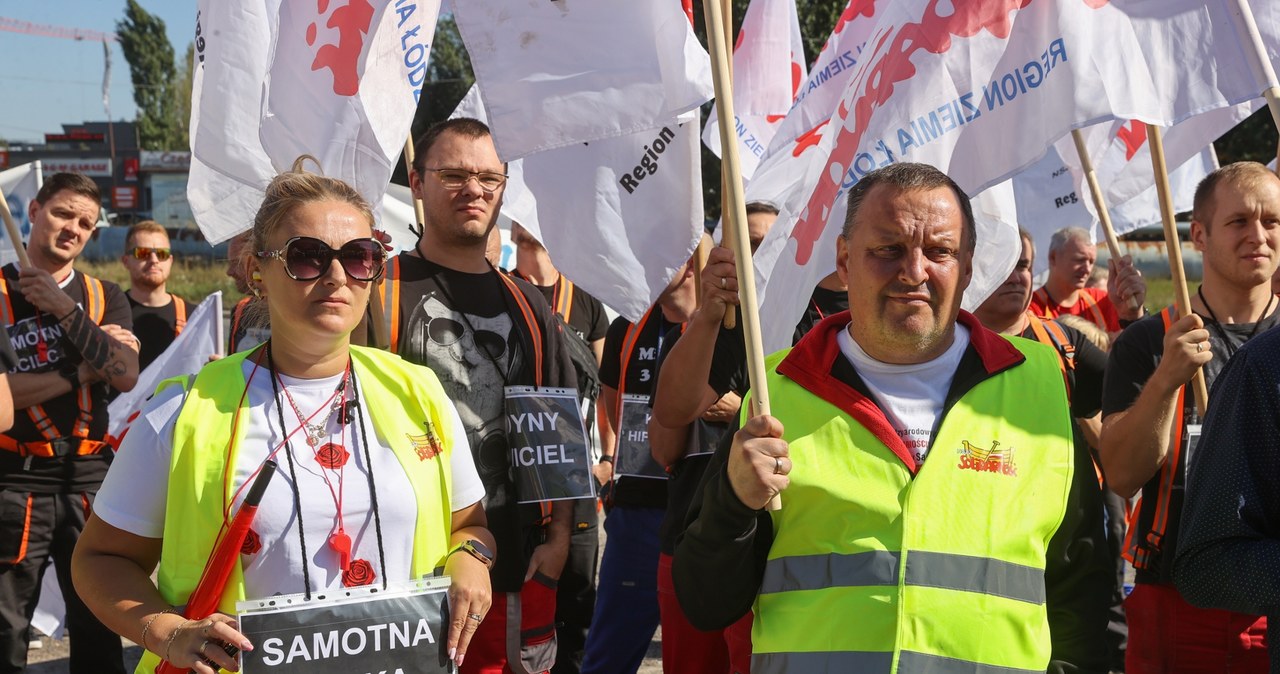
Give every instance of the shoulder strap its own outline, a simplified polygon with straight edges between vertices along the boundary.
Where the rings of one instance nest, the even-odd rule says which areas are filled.
[[[1074,349],[1066,339],[1059,326],[1050,321],[1043,320],[1033,314],[1028,313],[1029,324],[1037,341],[1054,349],[1057,356],[1058,364],[1066,386],[1068,401],[1071,395],[1071,382],[1069,376],[1069,370],[1074,368]],[[1060,343],[1050,331],[1050,325],[1062,338]],[[1071,352],[1064,351],[1063,345]]]
[[[93,323],[101,325],[105,312],[105,297],[103,283],[96,278],[82,273],[81,275],[84,281],[86,301],[85,310]]]
[[[389,338],[389,345],[388,350],[392,353],[398,353],[400,322],[400,259],[398,255],[390,258],[386,267],[385,277],[382,284],[383,311],[386,331]]]
[[[0,321],[5,325],[12,325],[14,321],[14,317],[13,310],[10,298],[7,278],[4,277],[3,273],[0,273]]]
[[[1060,325],[1055,321],[1051,320],[1042,322],[1043,327],[1045,328],[1055,347],[1061,354],[1067,369],[1074,370],[1075,362],[1075,347],[1070,341]]]
[[[562,317],[567,325],[571,318],[573,297],[575,290],[575,285],[561,274],[557,282],[556,295],[556,303],[553,311]]]
[[[187,319],[187,311],[185,301],[181,298],[171,293],[170,295],[174,304],[175,316],[175,336],[180,335],[185,327]]]
[[[1089,293],[1081,291],[1081,296],[1089,310],[1091,317],[1089,320],[1105,331],[1108,329],[1107,323],[1099,305],[1096,299]]]
[[[231,323],[228,338],[228,343],[227,354],[235,353],[236,337],[239,331],[240,324],[243,318],[243,314],[248,304],[251,300],[248,296],[238,301],[233,307],[231,317]]]
[[[534,378],[536,387],[541,387],[543,380],[543,338],[542,331],[537,322],[535,314],[524,295],[514,281],[503,272],[495,270],[499,278],[510,293],[519,309],[528,328],[528,332],[531,338],[534,355]]]
[[[616,419],[621,419],[622,400],[625,392],[629,363],[636,347],[639,338],[651,316],[654,308],[650,307],[639,321],[629,325],[625,333],[620,354],[620,364],[616,400]]]

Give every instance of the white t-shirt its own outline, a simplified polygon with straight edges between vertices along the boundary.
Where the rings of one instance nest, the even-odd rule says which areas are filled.
[[[939,357],[923,363],[902,365],[881,362],[869,356],[851,336],[846,326],[837,336],[840,350],[850,362],[873,394],[888,420],[920,465],[930,451],[932,435],[960,361],[969,343],[970,332],[965,326],[956,323],[954,343]]]
[[[371,503],[365,447],[356,423],[342,427],[333,413],[318,446],[331,442],[343,445],[350,454],[343,470],[322,468],[302,431],[295,433],[289,441],[303,512],[303,529],[312,592],[342,587],[337,553],[327,543],[337,524],[336,492],[341,491],[344,530],[352,542],[351,560],[367,560],[381,582],[383,572]],[[161,538],[163,534],[173,431],[183,397],[182,387],[172,386],[152,398],[128,430],[95,502],[95,513],[108,524],[145,538]],[[294,504],[294,487],[285,448],[274,456],[280,468],[266,490],[252,527],[263,545],[258,552],[241,556],[247,597],[254,598],[303,592],[302,555]],[[412,533],[417,519],[412,484],[392,451],[376,434],[366,405],[361,406],[366,436],[369,440],[387,576],[390,582],[411,579]],[[283,440],[269,373],[265,366],[253,374],[239,423],[245,425],[245,436],[237,452],[234,479],[237,508],[248,488],[240,488]],[[480,501],[484,494],[458,414],[450,403],[447,412],[453,426],[451,507],[455,512]],[[308,380],[285,377],[281,378],[305,418],[329,401],[342,378],[338,376]],[[290,433],[301,424],[281,390],[285,430]],[[255,366],[247,358],[244,364],[247,379]],[[322,411],[312,421],[317,424],[326,414]]]

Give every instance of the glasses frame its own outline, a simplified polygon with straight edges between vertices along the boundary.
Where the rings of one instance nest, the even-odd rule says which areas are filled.
[[[157,261],[162,262],[169,260],[173,257],[171,247],[157,247],[135,246],[126,253],[135,260],[146,261],[150,259],[152,253],[155,253]],[[146,251],[144,255],[141,251]]]
[[[492,195],[498,190],[504,187],[509,177],[507,173],[501,173],[486,171],[473,172],[460,168],[430,168],[424,167],[422,170],[434,173],[444,188],[450,190],[461,190],[470,180],[475,179],[477,184],[485,194]],[[467,177],[462,183],[455,187],[451,187],[445,183],[445,179],[441,174],[446,172],[451,172],[466,173]],[[491,189],[484,186],[480,179],[481,176],[498,176],[502,178],[502,183]]]
[[[325,242],[315,237],[305,236],[296,236],[287,240],[282,247],[276,250],[255,252],[255,256],[261,259],[274,259],[280,261],[286,274],[293,280],[303,282],[316,280],[322,277],[336,258],[345,275],[351,279],[362,282],[373,282],[381,278],[385,271],[387,252],[381,241],[371,237],[355,238],[344,243],[338,249],[334,249]],[[308,240],[317,242],[328,250],[327,259],[314,277],[301,277],[295,274],[288,263],[288,252],[291,246],[301,240]],[[373,276],[366,278],[359,277],[350,271],[339,256],[342,250],[353,242],[369,241],[375,246],[378,253],[379,268]]]

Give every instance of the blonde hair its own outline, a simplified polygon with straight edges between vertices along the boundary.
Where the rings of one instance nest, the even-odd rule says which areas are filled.
[[[1062,325],[1079,331],[1095,346],[1105,353],[1109,351],[1110,343],[1108,334],[1091,321],[1075,315],[1063,314],[1054,319]]]
[[[144,233],[154,233],[164,235],[167,241],[168,237],[169,239],[167,230],[157,222],[153,220],[143,220],[131,226],[126,233],[125,248],[126,253],[134,246],[137,234]]]

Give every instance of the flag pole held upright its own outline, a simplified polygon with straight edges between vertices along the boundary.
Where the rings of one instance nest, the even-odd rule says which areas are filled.
[[[1159,126],[1148,124],[1147,129],[1157,190],[1164,229],[1164,236],[1167,249],[1175,295],[1175,305],[1180,316],[1186,316],[1191,313],[1190,298],[1175,219],[1175,214],[1167,170],[1161,130]],[[1191,381],[1197,410],[1202,420],[1207,411],[1207,387],[1203,369],[1197,369]]]
[[[1229,4],[1248,57],[1249,62],[1255,78],[1265,85],[1262,95],[1266,101],[1276,128],[1280,130],[1280,83],[1266,51],[1252,11],[1247,0],[1233,0]]]
[[[29,259],[22,240],[19,228],[14,220],[7,201],[3,194],[0,194],[0,215],[3,219],[5,228],[15,250],[20,266],[25,268],[30,266]]]
[[[1112,259],[1119,261],[1123,254],[1108,211],[1104,194],[1099,183],[1082,135],[1078,129],[1072,129],[1072,136],[1091,194],[1092,198],[1102,226],[1108,250]],[[1130,307],[1137,308],[1139,301],[1135,296],[1131,296],[1127,301]]]
[[[722,162],[721,186],[722,242],[725,244],[737,236],[736,232],[745,225],[745,210],[743,218],[739,220],[728,204],[731,180],[737,180],[741,188],[741,180],[729,175],[726,169],[726,165]],[[731,84],[725,87],[727,91],[732,92],[732,57],[733,49],[731,29],[732,23],[732,0],[720,0],[723,39],[721,43],[726,51],[724,78]],[[735,307],[728,306],[723,319],[723,326],[730,330],[736,327],[737,319]],[[708,29],[708,41],[711,42],[711,33]],[[708,14],[707,22],[711,21]],[[722,104],[720,110],[725,109]],[[739,256],[738,260],[745,259]]]
[[[703,0],[707,30],[707,39],[713,67],[714,89],[719,108],[718,122],[722,151],[722,174],[725,178],[724,202],[726,206],[723,214],[725,223],[732,218],[739,224],[746,222],[745,201],[734,119],[731,78],[729,74],[729,51],[726,40],[727,27],[719,0]],[[746,229],[739,226],[725,232],[727,240],[721,242],[733,250],[736,261],[737,277],[751,393],[755,414],[770,415],[770,401],[765,379],[765,366],[758,305],[750,245]],[[767,506],[771,511],[781,508],[781,499],[776,495]]]

